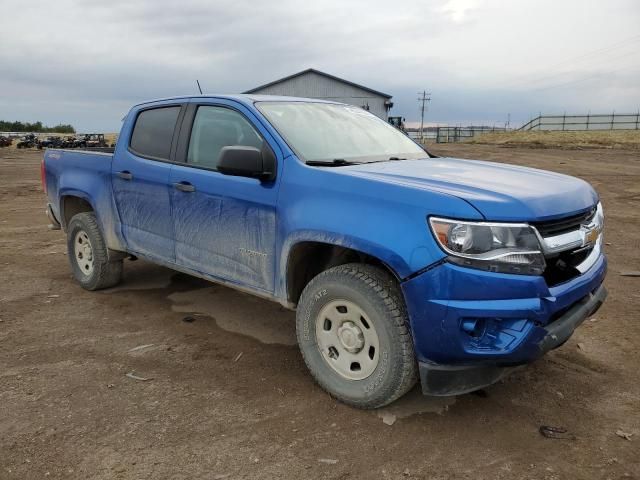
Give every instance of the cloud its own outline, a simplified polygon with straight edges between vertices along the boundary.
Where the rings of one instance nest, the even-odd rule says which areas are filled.
[[[482,4],[479,0],[449,0],[438,10],[449,16],[452,21],[456,23],[464,22],[467,12],[478,7]]]
[[[196,92],[196,78],[207,92],[236,93],[311,66],[394,95],[394,114],[417,120],[417,92],[425,89],[433,94],[428,113],[429,121],[451,122],[502,121],[510,113],[514,123],[540,111],[635,110],[640,106],[640,39],[640,5],[634,0],[612,0],[605,5],[598,2],[540,0],[536,2],[502,2],[497,0],[371,1],[318,0],[314,2],[286,1],[135,0],[62,0],[34,1],[10,7],[12,22],[5,22],[0,32],[0,118],[72,123],[82,130],[115,130],[131,104],[148,99]]]

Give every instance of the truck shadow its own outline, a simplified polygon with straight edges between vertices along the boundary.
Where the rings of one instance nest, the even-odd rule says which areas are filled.
[[[143,261],[126,262],[124,281],[120,286],[104,291],[110,293],[133,293],[137,291],[152,290],[164,296],[168,300],[173,311],[190,315],[208,317],[214,319],[218,327],[226,331],[250,337],[264,344],[296,345],[295,324],[295,313],[274,302],[266,300],[202,279],[178,272]]]
[[[297,366],[290,373],[291,388],[302,388],[301,383],[313,382],[307,372],[296,348],[289,348],[296,345],[295,313],[274,302],[258,298],[233,289],[142,261],[127,264],[124,282],[118,287],[104,291],[109,294],[152,295],[164,305],[185,318],[192,317],[200,324],[206,324],[210,330],[210,322],[238,339],[233,342],[245,342],[244,337],[279,350],[279,355],[284,355]],[[585,387],[597,376],[601,384],[608,369],[594,363],[575,351],[576,346],[568,344],[532,365],[477,394],[469,394],[456,397],[426,397],[422,395],[419,385],[401,399],[386,407],[369,413],[386,421],[394,421],[422,414],[446,415],[453,407],[458,413],[479,408],[496,408],[496,414],[505,407],[530,406],[531,394],[548,402],[561,400],[567,393],[564,382],[577,383]],[[202,336],[202,342],[197,341],[195,332],[189,335],[189,342],[195,342],[195,358],[206,358],[215,348],[207,343],[212,339]],[[275,368],[268,363],[257,360],[257,367],[267,369],[256,376],[267,376],[284,374],[278,371],[266,371]],[[267,358],[274,353],[267,347],[256,345],[248,348],[255,352],[264,351],[262,356]],[[318,391],[318,399],[324,401],[327,397]],[[290,347],[280,351],[281,346]]]

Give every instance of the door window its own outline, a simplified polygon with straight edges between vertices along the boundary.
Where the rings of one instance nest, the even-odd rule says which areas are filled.
[[[171,143],[177,120],[181,107],[177,106],[172,106],[145,110],[139,113],[133,131],[130,143],[130,148],[137,154],[141,156],[154,158],[164,160],[168,160],[170,156]]]
[[[213,106],[200,106],[197,110],[192,129],[187,158],[188,163],[195,166],[216,169],[218,164],[221,149],[226,146],[248,146],[261,149],[264,141],[259,134],[244,116],[237,112],[228,108]]]

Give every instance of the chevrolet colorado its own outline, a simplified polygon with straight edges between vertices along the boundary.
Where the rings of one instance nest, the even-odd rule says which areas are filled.
[[[355,407],[376,408],[396,400],[420,380],[422,391],[429,395],[455,395],[492,385],[511,369],[531,362],[565,342],[581,322],[599,308],[605,298],[606,259],[602,251],[604,214],[596,192],[585,181],[556,173],[496,163],[435,157],[390,125],[358,107],[331,102],[287,97],[239,95],[182,97],[153,101],[134,106],[125,118],[115,149],[92,151],[47,149],[42,164],[42,182],[48,197],[47,213],[53,228],[65,229],[73,277],[88,291],[114,286],[122,279],[123,259],[136,257],[249,292],[296,310],[297,338],[304,361],[317,382],[333,396]]]

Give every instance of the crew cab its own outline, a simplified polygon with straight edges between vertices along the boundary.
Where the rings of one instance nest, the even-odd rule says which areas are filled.
[[[172,97],[135,105],[125,118],[115,149],[92,151],[48,149],[43,156],[42,179],[48,198],[47,213],[53,227],[66,231],[70,264],[77,282],[88,291],[111,287],[121,281],[124,259],[140,258],[260,296],[296,310],[296,331],[301,354],[315,380],[333,396],[355,407],[374,408],[388,404],[404,394],[419,380],[426,395],[457,395],[491,385],[514,368],[530,363],[565,342],[579,324],[598,309],[606,297],[604,281],[607,263],[602,251],[604,216],[597,192],[583,180],[551,172],[496,163],[433,156],[391,125],[358,107],[311,99],[247,95]]]

